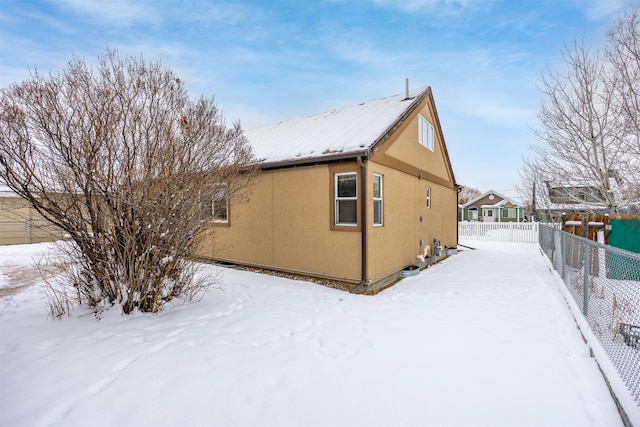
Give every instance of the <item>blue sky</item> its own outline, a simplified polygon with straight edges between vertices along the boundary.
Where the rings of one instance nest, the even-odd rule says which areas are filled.
[[[534,139],[531,128],[537,125],[536,112],[541,98],[536,86],[546,68],[559,69],[560,49],[576,37],[583,38],[597,47],[604,45],[606,29],[619,12],[634,3],[630,0],[228,0],[224,1],[132,0],[58,0],[54,1],[2,0],[0,7],[0,88],[29,77],[29,69],[57,72],[63,69],[73,53],[91,62],[108,47],[118,49],[121,55],[142,55],[148,60],[160,60],[184,80],[191,96],[214,95],[229,123],[239,119],[245,129],[346,105],[403,93],[405,78],[409,78],[411,87],[431,85],[457,182],[479,188],[482,192],[492,189],[509,196],[516,196],[515,188],[520,182],[518,171]]]

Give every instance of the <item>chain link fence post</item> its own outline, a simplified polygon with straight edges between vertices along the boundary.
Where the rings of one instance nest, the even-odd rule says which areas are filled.
[[[560,250],[560,275],[562,279],[566,282],[567,278],[566,277],[566,273],[567,269],[566,267],[567,261],[566,251],[567,253],[566,246],[566,241],[565,234],[561,230],[555,231],[560,234],[561,247]]]
[[[584,268],[583,277],[583,313],[585,317],[588,317],[588,310],[589,288],[589,271],[590,263],[589,265],[590,257],[590,249],[587,245],[583,245],[583,270]]]

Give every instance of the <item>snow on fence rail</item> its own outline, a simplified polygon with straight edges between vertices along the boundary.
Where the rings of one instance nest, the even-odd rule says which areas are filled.
[[[580,310],[584,320],[588,325],[588,330],[594,338],[589,340],[592,347],[600,346],[628,389],[630,394],[640,409],[640,254],[635,253],[595,242],[545,225],[541,225],[539,243],[542,250],[551,261],[555,269],[562,278],[566,288]],[[588,331],[582,331],[588,336]]]
[[[459,239],[484,240],[522,242],[538,242],[539,224],[534,222],[528,223],[504,222],[506,223],[484,222],[458,222],[458,231]]]

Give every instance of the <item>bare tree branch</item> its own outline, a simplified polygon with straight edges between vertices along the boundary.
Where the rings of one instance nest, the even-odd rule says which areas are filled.
[[[464,186],[463,187],[459,194],[458,199],[459,204],[463,204],[482,194],[478,189],[474,187]]]

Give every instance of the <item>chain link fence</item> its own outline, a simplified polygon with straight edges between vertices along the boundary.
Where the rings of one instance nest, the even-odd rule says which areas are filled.
[[[613,364],[640,408],[640,254],[627,251],[588,240],[545,225],[540,225],[539,245],[564,281],[565,285],[582,312],[597,339]]]

